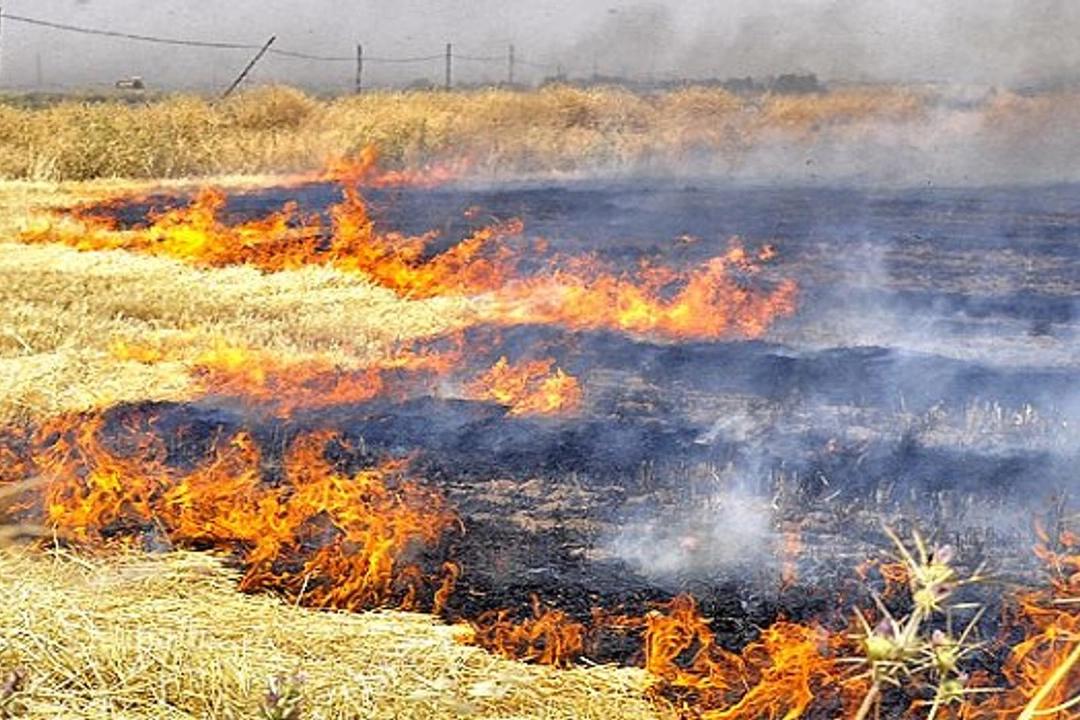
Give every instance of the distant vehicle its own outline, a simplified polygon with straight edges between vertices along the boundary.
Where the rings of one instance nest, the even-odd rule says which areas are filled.
[[[118,79],[115,83],[115,88],[122,90],[132,90],[141,91],[145,89],[145,84],[143,80],[140,76],[132,76],[129,78]]]

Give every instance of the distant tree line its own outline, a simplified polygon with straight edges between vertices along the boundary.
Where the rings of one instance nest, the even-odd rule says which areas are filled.
[[[598,74],[583,78],[571,78],[565,75],[549,76],[542,81],[541,85],[560,84],[582,87],[599,86],[610,86],[621,87],[636,92],[653,92],[673,90],[688,86],[721,88],[730,92],[743,95],[768,93],[789,94],[819,94],[827,92],[827,88],[813,73],[803,74],[790,73],[762,78],[744,77],[699,79],[695,80],[681,79],[647,80]]]

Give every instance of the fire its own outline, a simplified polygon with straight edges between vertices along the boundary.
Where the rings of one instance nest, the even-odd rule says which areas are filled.
[[[513,367],[503,355],[496,364],[468,387],[468,394],[475,399],[494,401],[509,407],[509,413],[513,415],[534,414],[558,414],[574,412],[580,407],[582,400],[582,391],[577,379],[556,368],[553,360],[535,360]]]
[[[840,686],[849,684],[834,652],[842,641],[815,627],[780,621],[764,629],[761,636],[737,654],[719,647],[707,620],[700,615],[692,596],[682,595],[646,616],[644,633],[645,667],[661,680],[654,692],[694,707],[695,716],[715,720],[734,720],[742,718],[801,718],[817,699],[833,698],[842,693]]]
[[[473,235],[430,257],[425,254],[436,233],[412,237],[378,230],[357,187],[344,186],[342,201],[329,207],[330,227],[318,216],[302,216],[293,202],[265,217],[231,225],[221,218],[227,197],[220,189],[204,188],[189,204],[151,215],[149,226],[120,231],[113,220],[101,217],[98,207],[75,212],[61,222],[32,228],[22,235],[25,242],[61,242],[83,250],[128,250],[175,258],[210,267],[249,265],[271,273],[313,265],[327,265],[361,275],[406,297],[423,298],[445,295],[471,295],[489,291],[504,284],[518,258],[500,240],[521,234],[522,225],[517,219],[478,229]]]
[[[207,348],[188,360],[191,350],[181,343],[140,344],[120,341],[111,345],[112,354],[119,359],[149,364],[172,361],[186,363],[193,380],[193,395],[238,398],[270,414],[288,418],[298,410],[366,402],[378,397],[401,399],[423,392],[434,394],[434,379],[447,376],[463,362],[458,350],[436,350],[420,347],[402,349],[394,355],[357,367],[341,365],[319,355],[283,360],[280,355],[269,350],[246,347],[215,339]]]
[[[352,371],[336,368],[322,360],[309,360],[287,363],[276,361],[270,353],[239,348],[220,347],[208,352],[198,359],[193,368],[200,392],[208,396],[242,397],[245,401],[258,403],[271,408],[280,416],[289,416],[298,409],[367,401],[384,393],[385,383],[380,369],[371,367]]]
[[[1003,672],[1009,686],[1004,692],[996,693],[980,704],[973,717],[1064,720],[1075,718],[1080,707],[1080,536],[1063,527],[1054,537],[1042,528],[1037,528],[1041,540],[1035,551],[1050,570],[1050,584],[1046,588],[1021,595],[1014,624],[1024,630],[1024,638],[1013,646],[1006,659]]]
[[[795,281],[785,280],[769,291],[753,288],[748,282],[775,253],[767,247],[754,257],[736,240],[726,252],[691,270],[681,271],[645,264],[634,274],[610,272],[593,258],[576,258],[551,276],[515,281],[495,293],[480,313],[487,321],[504,324],[533,323],[555,324],[575,329],[613,329],[637,334],[679,339],[716,339],[730,336],[759,337],[776,318],[794,313],[797,288]]]
[[[440,395],[439,380],[467,373],[469,363],[462,353],[460,336],[447,338],[454,349],[437,350],[418,344],[359,368],[345,368],[318,356],[284,361],[271,351],[234,345],[218,340],[188,363],[198,396],[238,398],[278,417],[291,417],[297,410],[358,403],[380,398],[404,399],[421,394]],[[577,379],[554,366],[554,360],[535,360],[512,366],[505,356],[478,377],[466,383],[465,394],[472,399],[506,405],[510,415],[545,415],[573,413],[581,407],[583,392]],[[186,351],[182,344],[141,344],[119,341],[110,348],[115,358],[148,364],[183,360]]]
[[[508,610],[488,611],[470,622],[474,634],[473,641],[481,646],[510,658],[538,662],[542,664],[565,666],[580,658],[585,649],[587,628],[585,624],[572,618],[562,611],[543,607],[538,597],[532,596],[533,616],[517,622]]]
[[[390,462],[349,473],[338,472],[325,458],[326,447],[341,440],[326,432],[297,437],[285,452],[280,479],[270,483],[265,476],[265,460],[250,434],[242,431],[215,442],[205,458],[191,470],[182,470],[167,464],[168,448],[152,431],[155,417],[134,418],[111,444],[104,440],[106,419],[100,414],[59,418],[41,428],[35,440],[33,463],[37,472],[48,479],[38,500],[23,503],[19,511],[32,516],[37,511],[62,536],[94,544],[116,536],[134,537],[146,544],[212,548],[232,554],[244,570],[240,585],[243,590],[271,589],[306,605],[352,609],[388,606],[410,609],[428,608],[447,595],[458,571],[450,566],[426,569],[419,559],[424,548],[435,547],[458,522],[440,494],[408,476],[402,462]],[[132,445],[121,452],[112,445]]]
[[[455,353],[404,351],[364,367],[351,369],[338,366],[322,357],[283,362],[270,352],[220,344],[200,356],[191,368],[197,378],[200,391],[207,396],[229,396],[260,404],[284,418],[299,409],[364,402],[379,397],[402,398],[430,386],[430,379],[448,374],[460,361]]]
[[[418,169],[380,170],[378,153],[374,146],[368,145],[353,157],[343,157],[331,159],[324,170],[306,178],[308,182],[316,181],[366,187],[414,187],[429,188],[445,184],[459,178],[468,171],[465,165],[434,164]]]
[[[179,464],[156,427],[159,419],[151,408],[125,411],[122,421],[95,413],[57,417],[29,436],[11,431],[0,445],[3,487],[17,487],[31,476],[44,479],[5,502],[16,519],[50,525],[61,538],[95,545],[122,537],[155,549],[181,546],[226,552],[242,568],[241,590],[271,590],[304,605],[350,609],[393,607],[443,612],[450,600],[461,569],[439,553],[460,523],[442,495],[410,475],[406,464],[395,460],[346,472],[327,457],[349,455],[346,440],[330,432],[307,432],[288,441],[279,459],[270,457],[252,434],[242,430],[208,440],[204,455]],[[552,665],[568,665],[587,655],[603,633],[614,632],[640,641],[640,664],[656,678],[651,693],[663,703],[674,703],[686,717],[731,720],[745,718],[858,717],[859,700],[868,697],[870,678],[854,661],[862,651],[847,633],[781,620],[762,628],[757,638],[738,651],[725,648],[691,596],[682,595],[640,616],[613,615],[596,609],[587,621],[533,599],[531,615],[519,620],[511,610],[495,610],[470,620],[475,643],[508,656]],[[981,677],[967,683],[949,717],[1066,720],[1080,704],[1080,538],[1064,530],[1052,540],[1045,532],[1038,552],[1052,570],[1050,587],[1022,596],[1004,632],[1018,638],[1002,655],[1001,676],[1007,684],[1000,692],[984,693],[994,682]],[[891,563],[877,569],[889,584],[904,582],[904,570]],[[922,708],[917,694],[897,699],[894,707]]]
[[[838,707],[853,708],[866,688],[860,678],[853,677],[840,658],[848,642],[842,635],[832,634],[813,626],[780,621],[762,630],[761,636],[738,653],[721,648],[707,619],[700,615],[693,597],[681,595],[641,617],[617,615],[594,609],[590,624],[583,623],[562,612],[542,607],[538,599],[533,600],[532,617],[517,621],[509,611],[491,611],[471,622],[475,643],[509,657],[565,666],[580,656],[599,633],[610,632],[641,637],[643,667],[656,677],[651,692],[659,699],[677,705],[684,716],[714,720],[739,720],[743,718],[796,718]]]
[[[527,323],[554,324],[575,329],[606,329],[673,339],[708,339],[761,336],[776,319],[794,313],[798,285],[792,280],[760,283],[760,270],[777,255],[771,246],[752,252],[735,239],[724,252],[692,268],[677,270],[645,262],[634,272],[609,269],[593,257],[547,257],[547,243],[539,240],[526,250],[520,240],[524,227],[519,219],[494,222],[436,253],[430,249],[438,233],[409,236],[377,228],[360,188],[390,181],[376,171],[374,153],[364,152],[353,162],[333,164],[325,176],[342,183],[342,200],[328,208],[327,219],[301,214],[293,202],[259,219],[229,225],[223,217],[227,196],[217,188],[202,189],[190,203],[150,215],[148,226],[123,230],[101,212],[109,203],[78,209],[56,222],[38,226],[22,233],[25,242],[62,242],[84,250],[122,249],[170,257],[210,267],[248,265],[270,273],[313,265],[327,265],[362,276],[407,298],[464,297],[477,299],[476,321],[505,325]],[[539,264],[542,269],[533,275],[524,274],[520,268]],[[424,185],[417,177],[401,177],[402,182]]]

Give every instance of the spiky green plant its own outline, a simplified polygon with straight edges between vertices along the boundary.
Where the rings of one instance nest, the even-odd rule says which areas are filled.
[[[304,677],[296,672],[289,675],[279,674],[270,678],[268,682],[268,688],[260,707],[260,716],[266,720],[300,720],[303,706],[303,700],[301,691],[305,681]]]
[[[853,720],[863,720],[880,701],[882,691],[886,686],[913,687],[929,692],[927,720],[933,720],[942,708],[962,701],[966,695],[977,691],[967,686],[968,676],[963,667],[963,661],[980,647],[974,636],[974,630],[983,610],[980,605],[952,602],[957,588],[983,580],[979,570],[965,576],[953,566],[953,550],[947,545],[929,548],[920,534],[913,533],[914,552],[890,528],[884,530],[893,543],[908,580],[907,588],[911,609],[907,614],[897,617],[890,612],[879,595],[873,595],[880,620],[873,624],[862,610],[856,610],[856,618],[861,628],[858,639],[863,652],[855,661],[865,666],[871,684]],[[953,632],[953,616],[962,610],[974,613],[958,634]]]

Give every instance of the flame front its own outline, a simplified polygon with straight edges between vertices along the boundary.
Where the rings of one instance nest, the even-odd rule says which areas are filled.
[[[611,329],[642,335],[678,339],[717,339],[727,337],[760,337],[775,319],[794,313],[797,288],[795,281],[784,280],[770,290],[752,288],[747,282],[775,253],[767,247],[752,259],[740,242],[734,241],[726,253],[682,273],[668,268],[644,265],[635,274],[611,272],[593,258],[576,258],[551,276],[515,281],[492,295],[480,313],[487,321],[504,324],[541,323],[588,330]]]
[[[462,362],[458,353],[417,350],[404,350],[393,356],[359,368],[344,368],[320,357],[283,362],[270,352],[224,344],[218,344],[197,358],[191,368],[201,394],[208,396],[231,396],[273,411],[277,416],[288,417],[300,409],[359,403],[379,397],[401,399],[433,387],[433,379],[446,376]]]
[[[64,417],[39,430],[33,462],[37,472],[51,479],[41,500],[41,511],[61,535],[89,542],[127,534],[148,543],[225,550],[235,556],[245,572],[240,585],[244,590],[272,589],[307,605],[354,609],[386,606],[431,609],[456,576],[456,567],[425,568],[415,560],[424,548],[435,546],[458,522],[439,493],[408,477],[403,463],[389,462],[348,474],[339,473],[325,459],[326,447],[341,440],[326,432],[296,437],[284,456],[279,481],[267,481],[265,461],[251,436],[242,431],[215,443],[200,465],[184,472],[166,464],[167,450],[159,437],[145,431],[156,421],[151,416],[125,434],[137,442],[123,454],[102,442],[103,415]]]
[[[532,597],[532,617],[517,621],[509,611],[503,610],[488,611],[470,622],[474,634],[473,641],[482,646],[510,658],[537,662],[549,665],[568,666],[584,653],[588,629],[585,624],[558,610],[543,607],[538,597]]]
[[[507,406],[511,415],[539,414],[543,415],[568,413],[576,411],[582,403],[582,391],[577,379],[554,367],[554,360],[536,360],[512,367],[505,356],[499,359],[496,364],[468,387],[469,396],[479,400],[490,400]]]
[[[22,233],[24,242],[62,242],[84,250],[123,249],[172,257],[211,267],[244,264],[272,273],[312,265],[327,265],[366,277],[408,299],[450,296],[476,299],[476,321],[505,325],[528,323],[554,324],[576,329],[607,329],[674,339],[708,339],[761,336],[776,319],[794,313],[797,285],[793,280],[759,283],[760,268],[777,254],[769,245],[752,254],[736,239],[725,252],[684,271],[645,263],[634,272],[612,270],[593,257],[544,257],[548,245],[540,240],[527,247],[520,240],[525,225],[517,218],[484,226],[438,253],[429,250],[438,233],[409,236],[377,228],[360,190],[378,184],[374,153],[366,150],[355,163],[337,163],[322,176],[342,183],[342,200],[328,208],[329,225],[317,215],[302,216],[292,202],[265,217],[231,225],[222,219],[226,198],[221,191],[208,187],[197,194],[190,204],[152,215],[150,225],[121,231],[113,220],[100,216],[105,203],[75,210],[59,221],[47,223]],[[520,268],[539,264],[542,270],[530,276]],[[404,176],[402,182],[423,185],[420,179]]]
[[[1075,720],[1080,710],[1080,536],[1064,527],[1053,537],[1042,528],[1037,528],[1041,540],[1035,551],[1046,565],[1050,575],[1049,587],[1021,594],[1012,627],[1023,630],[1023,639],[1015,643],[1008,654],[1002,671],[1009,687],[990,695],[971,713],[971,717],[1030,720]]]
[[[700,615],[692,597],[683,594],[645,617],[645,667],[661,680],[655,691],[693,708],[695,716],[712,720],[738,720],[742,718],[802,718],[815,701],[835,701],[857,691],[836,658],[844,639],[810,626],[780,621],[764,629],[760,637],[737,654],[720,648],[707,620]]]

